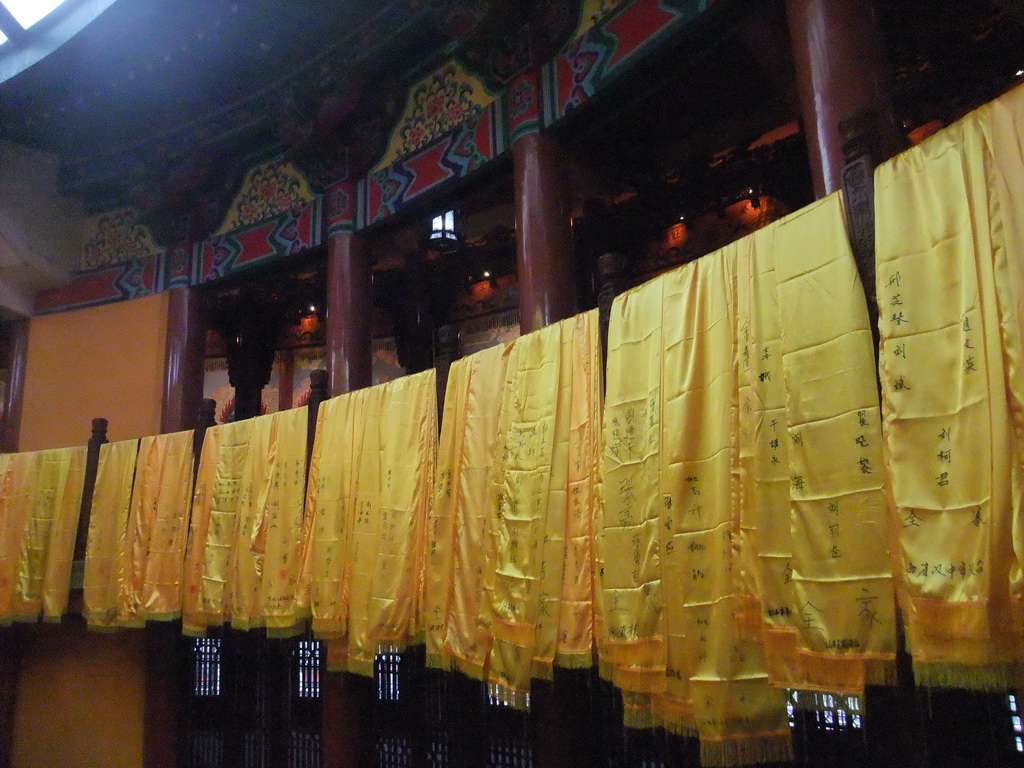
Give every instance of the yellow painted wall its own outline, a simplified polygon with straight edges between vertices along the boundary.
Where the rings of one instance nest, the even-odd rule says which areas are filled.
[[[12,756],[14,768],[141,768],[143,748],[144,662],[144,633],[137,631],[103,634],[88,632],[83,625],[34,627],[22,660],[17,698]]]
[[[168,294],[163,294],[86,309],[36,317],[31,319],[19,450],[25,451],[85,444],[89,438],[92,417],[104,417],[109,420],[108,438],[112,441],[159,434],[168,300]]]

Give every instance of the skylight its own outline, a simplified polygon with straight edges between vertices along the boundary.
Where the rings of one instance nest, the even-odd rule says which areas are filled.
[[[27,29],[42,19],[62,4],[66,0],[2,0],[2,3],[14,18],[23,28]]]
[[[8,80],[49,54],[76,34],[113,4],[117,0],[0,0],[0,83]]]

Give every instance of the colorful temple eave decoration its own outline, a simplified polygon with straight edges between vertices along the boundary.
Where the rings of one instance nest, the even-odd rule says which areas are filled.
[[[157,244],[148,228],[138,222],[138,212],[132,208],[119,208],[87,219],[85,223],[80,264],[81,270],[92,270],[132,262],[141,262],[160,256],[164,250]]]
[[[427,75],[409,88],[404,111],[393,131],[387,150],[376,167],[378,171],[399,161],[438,141],[442,137],[462,128],[465,124],[477,121],[482,113],[495,99],[481,80],[468,72],[460,62],[450,60]]]
[[[583,0],[576,35],[541,71],[526,71],[512,77],[501,94],[488,89],[477,75],[452,58],[410,87],[404,112],[392,131],[389,146],[375,169],[357,181],[342,179],[327,188],[323,197],[315,195],[303,173],[294,164],[275,161],[250,169],[218,232],[197,244],[161,250],[147,237],[128,236],[113,238],[133,246],[121,249],[122,257],[103,256],[111,249],[83,253],[83,266],[91,266],[66,286],[41,293],[36,298],[36,312],[45,313],[105,303],[219,279],[237,270],[319,246],[324,237],[380,223],[426,193],[436,193],[448,182],[464,178],[505,152],[518,138],[551,125],[582,104],[706,10],[714,0]]]
[[[321,243],[321,202],[319,198],[273,215],[254,224],[208,238],[196,246],[193,262],[192,284],[197,284],[222,278],[238,269],[299,253]]]
[[[222,224],[214,234],[219,235],[230,233],[273,218],[284,212],[294,210],[313,201],[315,197],[305,177],[290,163],[272,161],[255,167],[247,173],[239,191],[235,197]]]
[[[632,64],[671,34],[686,26],[710,5],[709,0],[636,0],[623,4],[591,26],[586,32],[564,47],[553,60],[544,65],[542,73],[545,98],[544,125],[550,125],[591,99],[604,85],[621,75]]]
[[[147,296],[165,290],[162,277],[164,257],[160,256],[79,273],[66,285],[40,292],[35,298],[35,314],[44,314],[93,306]]]
[[[415,198],[434,190],[447,181],[465,177],[504,152],[506,145],[501,117],[501,99],[484,108],[476,118],[464,123],[457,129],[428,146],[389,166],[371,173],[361,181],[361,206],[359,224],[365,226],[377,223],[396,213]]]
[[[275,162],[258,166],[249,172],[227,215],[219,233],[193,246],[180,245],[165,250],[145,248],[137,245],[152,243],[151,237],[132,236],[128,225],[101,224],[105,222],[127,221],[122,210],[95,217],[99,222],[91,231],[105,234],[105,241],[94,237],[91,261],[103,265],[96,269],[83,270],[67,285],[42,292],[36,296],[35,311],[40,314],[87,307],[145,296],[176,287],[184,287],[225,277],[237,269],[298,253],[320,244],[322,240],[321,217],[322,200],[312,193],[304,177],[292,165]],[[95,254],[104,252],[95,246],[96,242],[136,244],[128,260],[101,259]]]

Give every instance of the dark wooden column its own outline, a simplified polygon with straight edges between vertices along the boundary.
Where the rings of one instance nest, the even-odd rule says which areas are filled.
[[[76,581],[74,573],[77,565],[84,570],[84,562],[86,550],[89,523],[98,468],[99,456],[101,446],[108,442],[107,435],[108,419],[100,417],[92,419],[92,426],[91,435],[87,445],[87,457],[84,478],[83,492],[74,551],[73,564],[72,587],[82,588],[82,582],[80,578]]]
[[[22,639],[20,629],[16,626],[0,628],[0,768],[10,768],[13,764],[13,745],[14,725],[22,646]]]
[[[603,357],[607,362],[608,346],[608,331],[612,306],[615,298],[623,289],[625,283],[623,259],[619,253],[609,252],[601,255],[597,261],[598,283],[598,301],[600,333]]]
[[[323,677],[322,691],[323,721],[322,741],[324,768],[364,768],[375,764],[375,746],[373,740],[373,720],[375,685],[373,678],[361,676],[346,672],[327,672]]]
[[[438,415],[438,424],[440,425],[450,368],[452,364],[459,359],[460,342],[458,329],[452,325],[443,325],[438,330],[438,340],[435,361]]]
[[[327,375],[325,370],[312,370],[310,374],[310,393],[307,403],[307,479],[308,477],[309,465],[315,441],[319,410],[320,404],[329,398]]]
[[[235,420],[238,421],[262,415],[262,390],[270,380],[275,352],[274,348],[273,329],[266,320],[250,316],[246,318],[240,318],[236,340],[228,339],[227,354],[229,381],[235,389]]]
[[[294,380],[294,350],[290,348],[280,351],[279,358],[280,363],[278,391],[279,393],[278,410],[281,411],[292,409],[294,396],[293,390]]]
[[[207,429],[216,425],[216,401],[211,398],[203,398],[200,403],[195,427],[193,433],[193,448],[194,456],[193,479],[198,471],[202,447]]]
[[[892,115],[888,70],[873,0],[786,0],[787,15],[815,193],[819,198],[840,188],[844,160],[839,125],[842,120],[858,112],[872,111],[880,116],[879,128],[883,151],[890,155],[899,145],[898,133]]]
[[[591,730],[594,716],[589,686],[593,676],[591,669],[575,670],[555,668],[552,681],[534,680],[531,685],[531,731],[538,764],[547,768],[586,768],[600,764],[600,755],[596,752],[597,739]]]
[[[357,233],[341,232],[328,237],[328,310],[326,322],[327,367],[331,394],[335,396],[368,386],[371,382],[372,342],[372,257],[367,236]]]
[[[202,397],[206,326],[204,295],[199,288],[175,288],[168,291],[167,335],[165,345],[163,398],[161,416],[161,431],[165,433],[185,430],[194,426]]]
[[[532,133],[521,137],[512,147],[516,225],[517,268],[522,333],[527,333],[576,314],[577,308],[575,265],[573,253],[569,195],[565,180],[564,163],[561,149],[554,138],[548,134]]]
[[[366,237],[357,233],[341,232],[328,237],[328,308],[326,332],[327,342],[327,368],[331,396],[339,396],[370,385],[372,356],[372,257]],[[374,703],[374,680],[348,673],[324,672],[321,690],[322,714],[322,747],[324,768],[362,768],[374,763],[372,715]]]
[[[27,358],[30,320],[26,317],[4,323],[3,331],[7,336],[7,358],[5,366],[9,373],[9,377],[3,403],[3,418],[0,424],[0,452],[17,452],[21,423],[25,373]]]

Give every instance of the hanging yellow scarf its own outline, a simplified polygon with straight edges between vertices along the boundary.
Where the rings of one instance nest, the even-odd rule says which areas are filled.
[[[563,353],[571,359],[569,400],[565,420],[560,419],[559,438],[566,443],[567,469],[564,504],[565,508],[564,560],[554,665],[575,668],[591,667],[594,662],[595,640],[594,577],[594,541],[600,471],[603,403],[603,366],[599,334],[599,317],[595,311],[576,316],[571,323],[571,343],[567,345],[563,338]],[[570,327],[567,320],[563,335]]]
[[[348,636],[348,670],[372,676],[375,655],[382,646],[400,649],[422,632],[420,612],[427,516],[435,481],[437,441],[436,377],[433,369],[370,389],[360,418],[363,423],[363,443],[356,477],[353,533],[350,566],[351,578]]]
[[[238,508],[237,534],[230,557],[226,605],[230,608],[231,626],[240,629],[266,626],[269,635],[287,637],[300,632],[300,615],[295,599],[301,560],[306,463],[307,408],[301,407],[255,418],[249,436],[249,446],[242,472],[241,496]]]
[[[1019,195],[1024,164],[1020,144],[1024,114],[1024,89],[1017,89],[878,168],[875,179],[878,287],[886,448],[896,512],[891,523],[899,542],[900,599],[919,684],[1003,690],[1012,682],[1013,667],[1021,663],[1022,599],[1020,508],[1022,495],[1021,344],[1022,215]]]
[[[85,446],[12,455],[7,458],[0,508],[0,530],[4,531],[0,560],[0,622],[37,620],[41,612],[47,620],[59,621],[67,605],[72,562],[83,488],[86,451]]]
[[[437,441],[436,378],[433,370],[328,400],[321,406],[306,503],[307,534],[299,593],[304,609],[312,611],[314,632],[329,639],[328,666],[372,676],[376,654],[381,647],[401,649],[423,632],[420,604],[422,592],[427,516],[435,481]]]
[[[363,413],[368,390],[359,391],[330,399],[320,404],[314,446],[311,458],[305,509],[306,530],[297,599],[303,612],[312,616],[312,627],[317,636],[324,639],[343,638],[347,631],[349,600],[348,563],[350,559],[355,495],[354,484],[355,470],[362,447],[361,435],[356,433],[358,415]],[[344,644],[336,644],[335,663]]]
[[[887,506],[883,486],[882,444],[873,347],[863,293],[845,231],[841,199],[837,193],[741,240],[739,296],[741,454],[748,458],[744,489],[744,514],[756,519],[761,542],[761,596],[771,678],[776,685],[861,694],[866,680],[880,682],[891,676],[895,650],[895,615],[887,533]]]
[[[493,592],[481,615],[493,638],[487,671],[492,694],[518,709],[527,707],[530,677],[550,677],[553,663],[580,666],[592,664],[593,626],[591,555],[589,544],[598,447],[596,436],[600,383],[596,311],[563,321],[516,340],[509,357],[499,423],[495,473],[488,508],[495,512],[490,528],[495,556]]]
[[[100,448],[87,543],[84,574],[84,614],[89,628],[97,630],[113,630],[119,625],[120,596],[125,576],[126,537],[139,444],[137,439],[103,444]]]
[[[453,668],[482,681],[491,638],[479,622],[484,597],[493,594],[493,537],[488,535],[486,511],[494,465],[502,393],[511,346],[497,345],[451,364],[444,405],[435,493],[428,524],[428,544],[425,579],[424,616],[426,623],[427,664],[434,667]]]
[[[677,666],[666,676],[666,645],[679,649],[682,639],[681,632],[666,641],[666,630],[660,553],[661,517],[664,500],[660,494],[661,438],[662,320],[665,280],[656,279],[616,297],[609,327],[607,378],[605,398],[602,497],[602,515],[598,525],[598,575],[601,585],[602,634],[600,643],[603,672],[622,690],[627,725],[652,726],[652,696],[668,690],[674,700],[682,702],[687,700],[687,681]]]
[[[790,748],[783,693],[769,687],[761,638],[745,633],[742,620],[747,602],[741,568],[751,558],[742,551],[739,462],[740,452],[738,362],[741,358],[737,336],[740,327],[736,283],[739,244],[735,244],[665,275],[663,329],[664,350],[661,473],[664,593],[673,645],[669,647],[668,670],[677,670],[688,682],[688,702],[701,743],[701,760],[704,765],[734,765],[787,759]],[[665,720],[669,728],[677,726],[672,716],[675,703],[670,693]]]
[[[181,614],[183,569],[190,504],[192,496],[193,450],[193,431],[180,432],[143,438],[140,443],[124,553],[125,561],[119,621],[127,626],[142,626],[148,620],[169,620],[177,618]]]
[[[230,561],[237,528],[237,518],[243,491],[243,476],[254,419],[209,428],[206,432],[200,458],[200,464],[195,484],[185,565],[185,593],[183,599],[183,631],[187,634],[203,634],[209,626],[221,625],[230,612],[226,587],[229,577]]]
[[[756,598],[746,593],[757,582],[744,576],[741,564],[755,561],[747,549],[756,542],[755,527],[745,522],[741,506],[741,443],[738,410],[739,401],[736,272],[737,249],[735,244],[617,298],[610,325],[603,487],[604,513],[599,542],[603,589],[603,637],[601,648],[606,671],[623,691],[627,724],[662,725],[674,731],[699,734],[703,765],[734,765],[785,759],[791,750],[783,694],[769,686],[760,634],[750,631]]]

